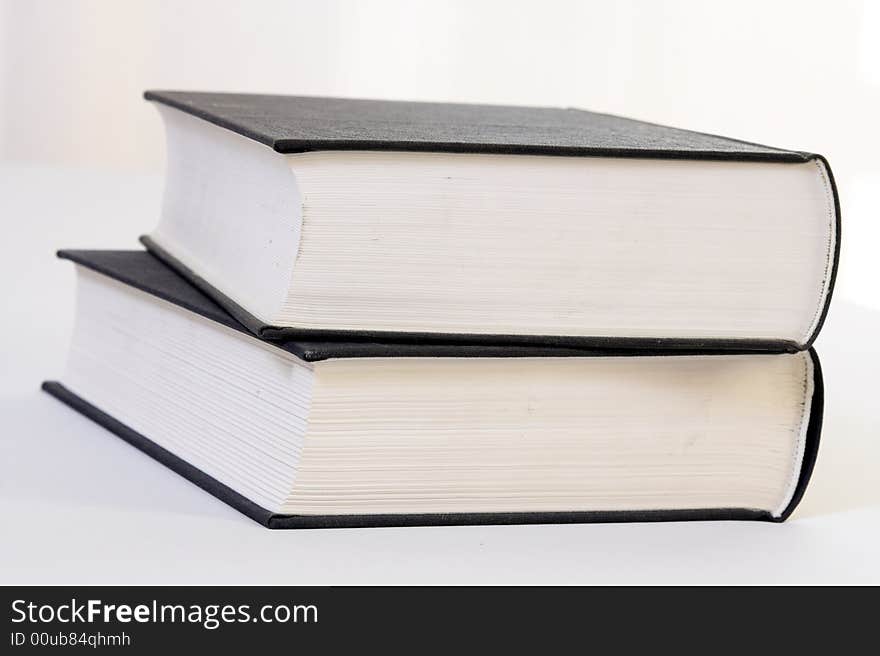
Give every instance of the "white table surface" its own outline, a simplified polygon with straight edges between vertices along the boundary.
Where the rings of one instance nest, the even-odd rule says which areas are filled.
[[[74,306],[72,267],[52,257],[58,247],[136,247],[135,236],[150,229],[157,215],[162,181],[155,175],[5,165],[0,168],[0,212],[4,232],[0,271],[2,299],[0,390],[0,583],[191,584],[232,583],[296,584],[445,583],[880,583],[880,419],[877,376],[880,371],[880,313],[838,297],[818,344],[826,379],[826,423],[814,478],[796,514],[785,524],[737,522],[273,531],[266,530],[38,390],[40,381],[63,372]]]

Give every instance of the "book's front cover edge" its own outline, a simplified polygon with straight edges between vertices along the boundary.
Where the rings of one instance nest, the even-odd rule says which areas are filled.
[[[268,327],[265,323],[244,309],[236,302],[209,283],[190,268],[160,245],[148,235],[141,235],[139,240],[149,252],[166,265],[171,268],[193,285],[216,302],[252,333],[262,338],[267,337],[263,334]]]
[[[753,147],[753,151],[696,150],[643,148],[627,148],[526,144],[511,144],[439,141],[405,141],[362,139],[322,139],[307,140],[276,138],[220,116],[195,105],[182,102],[170,94],[183,93],[163,90],[146,90],[143,95],[146,100],[163,104],[263,144],[282,154],[339,150],[475,153],[592,157],[609,157],[684,160],[801,163],[815,156],[811,153],[780,149],[713,134],[682,130],[696,135],[712,137]],[[667,126],[634,119],[626,119],[645,125],[663,128]]]
[[[196,485],[265,527],[275,529],[314,528],[349,528],[462,525],[542,524],[683,521],[749,520],[782,522],[790,515],[803,496],[815,463],[822,417],[822,383],[815,352],[811,351],[815,366],[814,396],[808,428],[807,443],[796,491],[787,509],[778,517],[773,517],[769,512],[751,509],[704,509],[636,511],[463,513],[354,515],[330,515],[314,516],[274,514],[251,501],[102,411],[58,382],[48,380],[41,385],[43,390]]]
[[[343,357],[375,357],[377,353],[368,346],[370,341],[418,345],[418,349],[401,349],[400,356],[449,356],[455,345],[511,347],[510,356],[516,356],[515,347],[546,347],[547,353],[527,352],[520,355],[550,356],[555,355],[598,355],[600,350],[619,355],[695,355],[716,354],[797,353],[806,347],[793,342],[782,340],[745,339],[659,338],[536,335],[507,335],[448,333],[427,333],[372,331],[307,330],[267,325],[193,271],[149,236],[145,235],[139,239],[149,251],[222,307],[257,337],[271,342],[324,341],[324,349],[304,351],[303,356],[308,362]],[[333,348],[333,342],[363,342],[363,349],[352,348],[351,344],[337,352]],[[555,349],[571,349],[570,353],[554,352]]]
[[[170,295],[164,291],[155,287],[144,283],[140,276],[120,273],[119,267],[110,267],[97,256],[118,255],[135,256],[145,254],[145,251],[80,250],[76,249],[61,249],[56,252],[56,256],[60,259],[68,260],[78,265],[161,299],[220,324],[244,333],[251,334],[248,329],[233,317],[229,316],[229,312],[208,295],[203,293],[211,303],[217,306],[215,314],[207,312],[203,309],[182,301],[178,296]],[[168,267],[178,278],[182,277],[180,273],[172,268]],[[190,281],[186,279],[188,284],[202,291]]]
[[[41,386],[43,390],[71,408],[90,419],[123,440],[191,482],[260,524],[267,526],[274,515],[167,450],[148,439],[80,397],[58,382],[46,381]]]

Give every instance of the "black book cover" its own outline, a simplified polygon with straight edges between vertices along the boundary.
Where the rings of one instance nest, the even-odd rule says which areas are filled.
[[[767,339],[628,338],[587,336],[550,336],[414,333],[304,329],[269,325],[259,320],[150,239],[140,238],[146,247],[216,301],[255,334],[270,340],[362,340],[526,345],[676,352],[711,351],[738,353],[761,352],[796,352],[810,347],[821,329],[831,301],[840,253],[840,203],[829,163],[819,154],[782,149],[580,109],[391,101],[313,97],[153,90],[145,92],[145,98],[177,109],[267,145],[281,154],[323,150],[381,150],[571,156],[782,162],[800,163],[819,159],[826,167],[835,209],[836,238],[825,303],[814,331],[805,344]]]
[[[580,109],[374,100],[317,97],[154,90],[145,91],[144,98],[175,108],[265,144],[281,154],[321,150],[376,150],[618,157],[706,159],[748,161],[804,162],[820,157],[814,154],[777,148]]]
[[[324,528],[439,525],[706,520],[745,520],[784,521],[800,502],[810,478],[818,451],[823,413],[823,381],[817,353],[810,348],[814,369],[813,394],[801,472],[792,500],[780,517],[773,517],[770,513],[751,509],[709,509],[656,511],[481,513],[297,516],[275,514],[259,506],[110,416],[58,382],[50,381],[43,383],[43,390],[226,503],[268,528]],[[59,256],[158,297],[226,326],[250,334],[217,304],[151,255],[141,251],[60,251]],[[399,344],[376,342],[287,342],[273,344],[309,361],[346,357],[525,357],[543,356],[554,357],[597,355],[640,355],[644,353],[597,351],[545,347],[426,344]]]

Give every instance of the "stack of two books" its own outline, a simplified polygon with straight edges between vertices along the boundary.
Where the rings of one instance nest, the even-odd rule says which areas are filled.
[[[804,493],[816,455],[822,418],[822,384],[817,354],[810,348],[828,309],[839,248],[839,209],[830,170],[822,157],[577,110],[149,91],[167,123],[168,171],[162,218],[141,251],[61,251],[79,271],[76,327],[64,383],[45,383],[47,391],[226,502],[270,528],[680,519],[786,519]]]

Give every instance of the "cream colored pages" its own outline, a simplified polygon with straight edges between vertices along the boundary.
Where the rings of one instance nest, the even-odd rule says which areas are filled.
[[[826,296],[836,220],[827,175],[821,162],[792,164],[419,153],[331,152],[288,156],[304,198],[302,235],[288,299],[274,322],[304,327],[383,331],[628,337],[780,339],[804,343],[813,332]]]
[[[318,365],[314,400],[297,483],[283,510],[290,513],[439,512],[642,510],[697,508],[751,508],[780,514],[789,502],[800,471],[812,391],[812,364],[806,353],[794,355],[741,356],[505,359],[412,359],[326,362]]]

